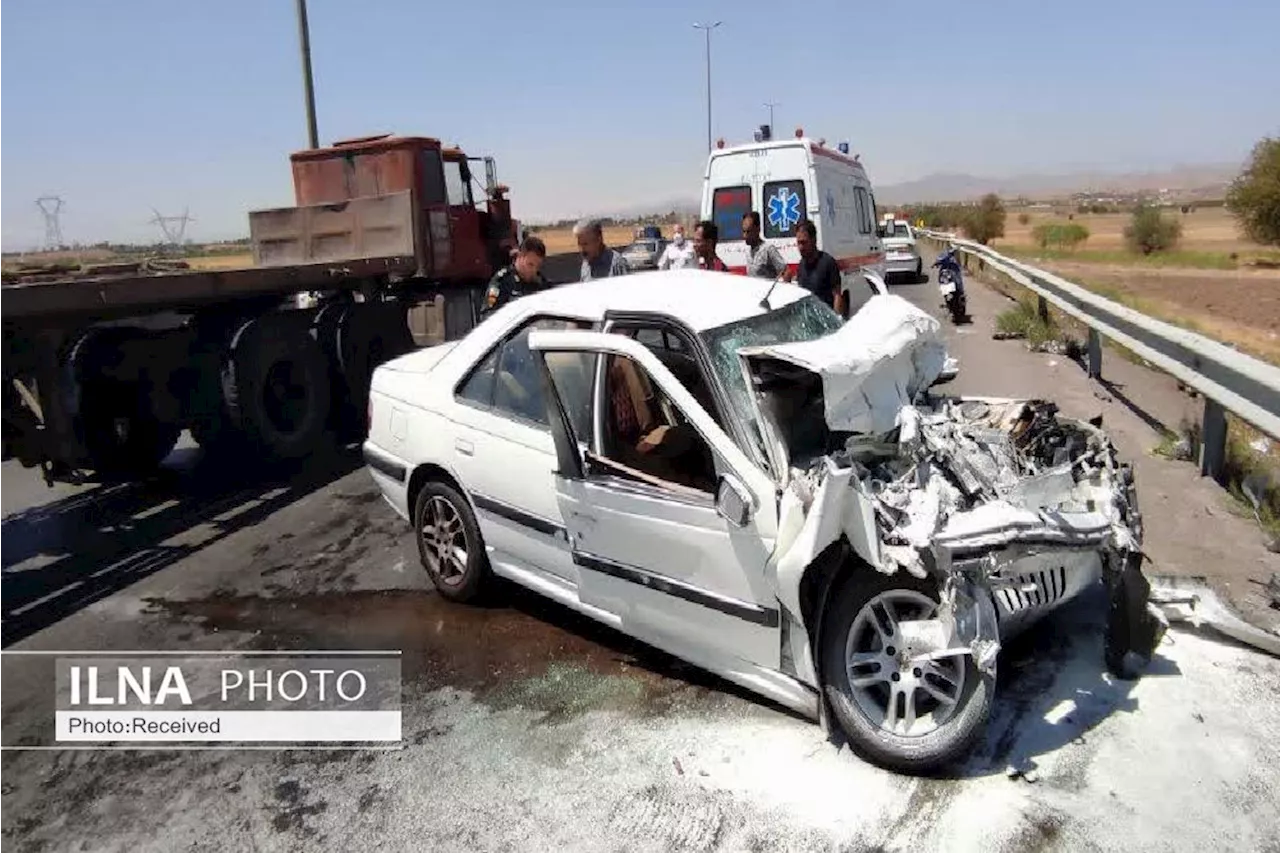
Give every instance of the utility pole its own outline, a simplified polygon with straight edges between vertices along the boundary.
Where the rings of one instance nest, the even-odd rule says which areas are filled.
[[[693,23],[694,28],[704,30],[706,42],[706,86],[707,108],[707,148],[709,152],[712,148],[712,104],[711,81],[711,34],[712,30],[722,25],[721,21],[702,23]]]
[[[764,105],[769,111],[769,126],[771,135],[775,135],[774,112],[775,107],[781,105],[777,102],[765,102]]]
[[[308,131],[309,148],[319,148],[315,108],[315,104],[306,0],[296,0],[296,4],[304,82],[304,90]]]

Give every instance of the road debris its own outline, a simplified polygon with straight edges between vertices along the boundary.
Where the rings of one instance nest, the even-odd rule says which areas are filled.
[[[1220,634],[1280,658],[1280,635],[1265,631],[1248,623],[1235,614],[1207,584],[1203,578],[1191,578],[1160,576],[1155,579],[1151,592],[1151,600],[1171,623],[1186,623],[1196,628],[1207,627]]]

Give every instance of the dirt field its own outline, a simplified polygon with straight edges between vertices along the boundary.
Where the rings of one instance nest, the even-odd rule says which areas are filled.
[[[213,255],[186,259],[193,269],[206,270],[223,270],[253,266],[253,258],[251,253],[231,255]]]
[[[547,247],[548,254],[558,254],[578,251],[576,240],[570,228],[563,229],[533,230],[532,232],[545,241]],[[616,247],[630,244],[634,237],[635,228],[630,226],[624,227],[609,227],[604,229],[604,237],[607,245]],[[665,234],[669,227],[664,227]]]
[[[1236,252],[1240,254],[1266,252],[1265,248],[1246,239],[1241,233],[1235,221],[1225,208],[1200,208],[1193,213],[1185,214],[1174,211],[1168,214],[1180,219],[1184,231],[1178,248],[1189,251],[1232,253]],[[1079,248],[1086,250],[1115,250],[1124,248],[1123,230],[1132,217],[1129,213],[1110,214],[1075,214],[1073,221],[1086,227],[1090,233],[1089,239]],[[1056,213],[1049,211],[1010,211],[1006,224],[1006,236],[996,241],[995,246],[1035,247],[1031,229],[1042,223],[1067,221],[1067,212]],[[1019,212],[1028,212],[1031,220],[1025,225],[1018,222]]]

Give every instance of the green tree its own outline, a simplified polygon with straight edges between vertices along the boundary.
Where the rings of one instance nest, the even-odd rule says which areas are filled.
[[[1226,196],[1226,205],[1239,222],[1246,235],[1255,242],[1266,245],[1280,245],[1280,138],[1267,137],[1257,143],[1245,168],[1232,184]]]
[[[972,239],[985,245],[995,238],[1004,236],[1005,230],[1006,211],[997,194],[991,193],[983,197],[976,208],[969,211],[965,224],[965,230]]]
[[[1131,222],[1124,230],[1124,236],[1126,243],[1132,251],[1148,255],[1153,252],[1169,250],[1175,247],[1182,234],[1182,224],[1175,219],[1167,217],[1157,208],[1142,201],[1134,211]]]

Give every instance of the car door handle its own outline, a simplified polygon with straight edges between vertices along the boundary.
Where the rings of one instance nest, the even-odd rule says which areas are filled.
[[[455,450],[462,455],[471,456],[474,454],[474,446],[472,442],[468,440],[460,438],[456,438],[455,441]]]

